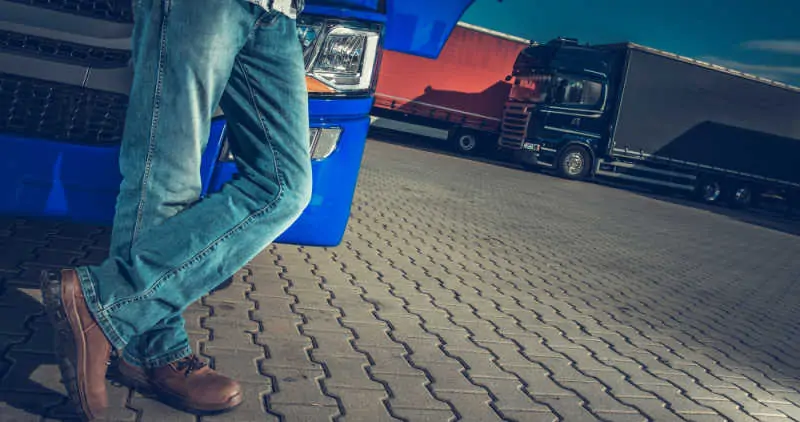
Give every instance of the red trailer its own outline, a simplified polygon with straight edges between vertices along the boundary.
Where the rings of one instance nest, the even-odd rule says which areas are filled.
[[[398,131],[447,140],[461,153],[473,153],[482,145],[493,146],[497,144],[504,107],[511,85],[505,81],[520,51],[531,44],[528,40],[460,22],[454,30],[438,58],[434,60],[390,51],[384,52],[380,70],[372,115],[373,127]]]

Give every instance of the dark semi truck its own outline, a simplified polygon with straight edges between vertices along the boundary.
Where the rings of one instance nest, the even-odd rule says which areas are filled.
[[[706,203],[725,202],[734,207],[748,207],[765,195],[785,199],[796,208],[800,194],[800,88],[795,87],[632,43],[593,46],[581,45],[574,39],[559,38],[544,44],[533,45],[521,52],[508,79],[514,83],[504,112],[499,147],[510,152],[514,160],[530,168],[545,167],[568,179],[603,177],[685,192]]]

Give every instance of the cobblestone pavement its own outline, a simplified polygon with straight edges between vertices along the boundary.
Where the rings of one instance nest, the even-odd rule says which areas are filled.
[[[581,183],[370,141],[348,232],[341,247],[326,249],[280,245],[269,248],[236,276],[230,285],[189,308],[186,316],[196,347],[218,369],[243,381],[248,391],[245,403],[237,411],[202,421],[485,421],[504,420],[527,421],[800,421],[799,261],[800,239],[779,223],[759,224],[618,189]],[[8,219],[0,222],[0,421],[69,420],[71,415],[52,355],[52,332],[42,314],[36,280],[40,269],[98,262],[105,256],[108,238],[106,229]],[[199,421],[128,389],[111,385],[111,421]]]

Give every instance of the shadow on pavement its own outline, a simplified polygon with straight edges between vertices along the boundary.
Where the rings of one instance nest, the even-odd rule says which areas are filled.
[[[40,302],[35,296],[39,293],[35,286],[5,286],[0,295],[2,302],[0,306],[0,373],[0,414],[11,416],[9,420],[17,420],[14,415],[18,414],[21,421],[33,414],[44,418],[55,418],[63,420],[75,420],[77,415],[68,408],[66,392],[61,384],[53,347],[53,331]]]
[[[71,421],[78,420],[61,381],[54,349],[54,332],[42,305],[39,283],[39,275],[43,269],[56,270],[66,267],[99,264],[108,254],[109,228],[79,225],[56,221],[12,219],[0,217],[0,421],[54,420]],[[109,398],[115,412],[106,416],[108,420],[130,419],[125,409],[130,390],[119,385],[113,355],[108,377],[110,385]],[[214,290],[221,290],[231,285],[229,279]]]
[[[724,205],[705,205],[688,198],[675,194],[653,191],[646,188],[604,180],[596,180],[591,183],[623,190],[642,196],[677,205],[694,208],[724,216],[745,223],[796,236],[800,236],[800,210],[791,211],[786,209],[784,204],[774,203],[761,207],[745,210],[738,210],[729,208]],[[369,134],[371,140],[422,150],[429,152],[521,171],[527,171],[520,166],[511,162],[500,154],[493,151],[485,152],[479,155],[465,156],[457,153],[450,149],[446,141],[387,130],[372,128]],[[541,174],[553,177],[557,177],[546,169],[533,174]]]
[[[478,152],[473,155],[464,155],[458,153],[444,140],[413,135],[386,129],[371,128],[368,135],[369,140],[407,147],[462,159],[483,163],[496,165],[516,170],[522,170],[522,167],[504,159],[502,155],[488,148]]]
[[[639,194],[647,197],[674,204],[699,209],[721,215],[742,222],[796,236],[800,236],[800,214],[784,209],[782,204],[771,204],[758,208],[746,210],[739,210],[728,208],[723,205],[704,205],[687,198],[675,197],[652,193],[644,192]]]
[[[91,262],[98,259],[97,251],[104,251],[103,229],[92,227],[72,225],[51,221],[31,221],[19,219],[0,218],[0,413],[3,420],[30,420],[34,414],[44,419],[72,421],[78,417],[68,400],[65,389],[61,382],[54,349],[54,332],[42,306],[38,275],[45,269],[57,270],[62,267]]]

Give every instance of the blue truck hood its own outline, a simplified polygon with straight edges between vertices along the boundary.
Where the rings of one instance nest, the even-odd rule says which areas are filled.
[[[475,0],[306,0],[307,4],[312,5],[334,7],[342,7],[380,12],[385,13],[387,18],[384,45],[384,49],[431,58],[437,58],[454,27],[461,18],[466,9],[473,4]]]

